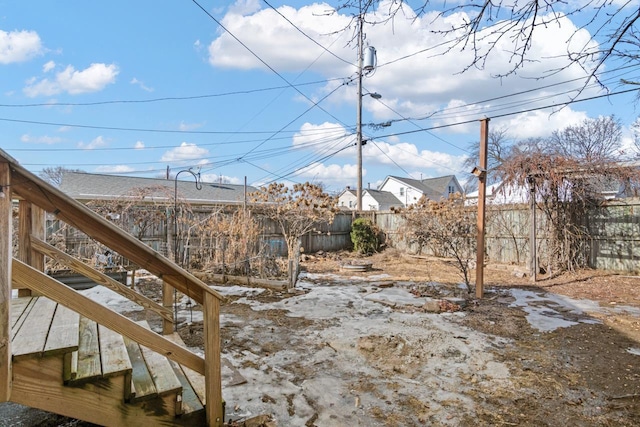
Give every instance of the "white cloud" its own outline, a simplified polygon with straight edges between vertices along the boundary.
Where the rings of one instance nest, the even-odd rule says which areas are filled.
[[[200,128],[205,124],[201,123],[189,123],[181,122],[179,126],[179,130],[184,131],[189,131],[194,130]]]
[[[129,166],[123,165],[112,165],[108,166],[100,166],[95,168],[95,172],[106,173],[125,173],[134,171],[135,169]]]
[[[47,78],[39,80],[32,78],[27,81],[27,85],[23,90],[26,95],[30,97],[43,96],[50,96],[65,92],[74,95],[84,93],[97,92],[104,89],[108,85],[114,83],[119,71],[118,67],[114,64],[94,63],[84,70],[78,71],[73,66],[69,65],[62,71],[56,74],[55,79],[51,80]]]
[[[28,134],[21,135],[21,141],[25,143],[46,144],[53,144],[61,142],[62,138],[58,137],[42,136],[36,137]]]
[[[302,124],[300,131],[293,135],[293,146],[306,146],[316,150],[325,149],[329,146],[337,146],[342,147],[348,139],[353,139],[353,135],[349,135],[344,127],[338,124],[327,122],[317,125],[309,123]]]
[[[547,137],[555,130],[562,129],[569,126],[578,124],[588,118],[587,112],[579,111],[573,111],[569,106],[552,113],[550,110],[542,110],[529,112],[510,117],[511,118],[500,120],[496,120],[494,124],[506,129],[511,137],[517,139],[524,139],[532,137]]]
[[[201,148],[194,144],[182,142],[180,146],[167,151],[161,156],[161,161],[170,162],[207,162],[207,160],[202,157],[207,157],[209,153],[208,149]]]
[[[577,49],[586,44],[590,50],[598,46],[587,31],[580,30],[568,17],[549,15],[537,19],[558,19],[556,24],[536,27],[529,54],[534,61],[526,62],[518,74],[496,79],[491,76],[507,73],[514,63],[511,53],[515,48],[510,44],[515,38],[508,35],[498,40],[491,57],[481,70],[473,67],[461,73],[475,59],[472,49],[461,50],[461,46],[446,53],[451,37],[441,33],[469,19],[465,13],[456,13],[443,17],[436,11],[417,17],[405,2],[402,10],[388,23],[365,27],[367,43],[376,47],[378,68],[363,83],[367,92],[378,92],[383,95],[382,103],[368,98],[363,101],[363,108],[371,112],[377,121],[404,118],[425,118],[417,122],[423,126],[450,125],[508,112],[529,109],[569,100],[571,94],[555,98],[552,93],[533,92],[542,86],[584,77],[588,72],[567,60],[567,49]],[[329,78],[355,76],[356,55],[352,40],[353,30],[347,29],[352,18],[324,3],[316,3],[296,9],[284,5],[277,9],[300,29],[344,61],[326,52],[303,35],[271,9],[263,9],[250,14],[228,13],[222,20],[231,33],[242,35],[241,40],[277,71],[303,71],[312,64],[310,70]],[[209,44],[209,63],[216,67],[239,69],[265,69],[264,65],[225,31]],[[355,105],[357,93],[353,85],[337,91],[330,98],[330,102],[345,102]],[[369,22],[382,22],[394,4],[384,1],[365,18]],[[484,52],[495,40],[491,27],[478,32],[478,48]],[[558,92],[580,89],[582,83],[578,81],[552,89]],[[472,130],[474,125],[450,127],[449,132],[463,133]],[[539,129],[543,130],[549,122],[545,114],[537,116],[541,121]],[[550,70],[561,70],[542,81],[532,78],[547,75]],[[323,95],[334,88],[336,83],[332,82],[321,91]],[[517,97],[499,98],[515,92],[525,92]],[[588,89],[582,95],[594,95],[597,89]],[[592,63],[583,64],[587,71]]]
[[[295,177],[313,183],[319,183],[321,182],[330,185],[340,184],[352,182],[357,178],[357,166],[349,164],[345,165],[315,163],[306,167],[299,172]],[[363,169],[363,174],[366,174],[366,170]]]
[[[87,150],[92,150],[98,148],[103,147],[107,145],[107,141],[102,136],[98,136],[89,143],[85,144],[86,143],[80,142],[78,144],[78,148],[84,149]]]
[[[54,61],[49,61],[45,63],[43,67],[43,72],[46,73],[54,69],[56,65]]]
[[[244,182],[244,178],[233,177],[224,175],[212,174],[201,174],[201,181],[204,183],[226,183],[238,185],[242,185]]]
[[[145,147],[145,145],[143,141],[136,141],[135,145],[134,143],[134,148],[138,150],[140,149],[144,149]]]
[[[19,31],[7,32],[0,30],[0,64],[7,64],[27,61],[42,53],[43,49],[39,35],[34,31]]]
[[[465,160],[466,156],[462,155],[458,156],[442,152],[423,149],[419,149],[416,145],[408,143],[389,144],[389,143],[376,141],[375,144],[367,144],[363,149],[363,161],[370,165],[374,163],[391,166],[401,165],[406,169],[416,169],[423,170],[427,169],[434,171],[435,175],[447,175],[459,173]],[[419,179],[419,176],[414,176],[415,179]]]
[[[260,10],[260,0],[237,0],[234,4],[229,7],[229,13],[231,14],[246,15],[254,13]]]
[[[320,60],[315,65],[328,70],[335,63],[335,59],[321,48],[299,33],[295,28],[272,9],[260,10],[253,14],[247,15],[250,10],[259,6],[252,0],[235,4],[223,19],[223,23],[230,33],[241,34],[243,43],[255,52],[260,52],[260,57],[278,71],[287,71],[303,69],[321,56]],[[288,6],[280,6],[277,10],[310,37],[324,46],[337,45],[338,55],[350,50],[343,47],[350,36],[348,32],[335,33],[346,27],[352,19],[347,16],[336,14],[326,19],[321,18],[334,8],[324,3],[316,3],[296,9]],[[264,67],[260,61],[237,42],[228,32],[224,32],[209,45],[209,62],[214,66],[245,69]],[[353,60],[354,55],[352,51],[347,57]]]
[[[130,84],[133,84],[138,86],[145,91],[149,92],[153,92],[154,90],[154,89],[145,85],[144,82],[141,81],[136,78],[133,78],[130,82]]]

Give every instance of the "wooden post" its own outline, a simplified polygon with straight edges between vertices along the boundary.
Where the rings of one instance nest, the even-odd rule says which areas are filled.
[[[224,420],[222,394],[221,367],[221,361],[220,356],[221,352],[220,331],[220,302],[216,296],[208,292],[204,292],[204,299],[203,309],[204,321],[204,345],[205,357],[206,411],[207,425],[210,427],[218,427],[223,425]]]
[[[484,118],[481,123],[478,177],[479,181],[478,188],[477,229],[477,248],[476,271],[476,298],[483,299],[484,285],[485,229],[486,180],[487,166],[488,134],[488,126],[489,118]]]
[[[10,399],[12,375],[11,370],[11,343],[10,312],[12,289],[12,206],[10,170],[8,162],[1,162],[0,167],[0,402],[6,402]]]
[[[32,249],[31,240],[31,235],[45,241],[45,213],[42,209],[26,200],[19,200],[19,226],[18,231],[19,247],[18,256],[21,261],[40,271],[44,271],[45,263],[44,255]],[[23,297],[32,295],[31,289],[18,289],[18,296]]]
[[[537,279],[538,268],[537,261],[537,246],[536,223],[536,211],[535,188],[535,176],[529,176],[528,179],[530,190],[530,220],[531,224],[530,227],[530,270],[532,281],[536,283]]]
[[[172,310],[173,313],[174,290],[172,286],[167,283],[168,282],[163,281],[162,296],[162,305]],[[175,324],[163,318],[163,335],[169,335],[175,331]],[[174,319],[174,322],[177,322],[177,319]]]

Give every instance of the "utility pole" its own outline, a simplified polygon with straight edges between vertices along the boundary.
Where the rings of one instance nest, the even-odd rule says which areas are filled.
[[[362,9],[360,6],[358,20],[358,44],[357,42],[358,65],[357,104],[357,122],[356,126],[357,142],[357,211],[362,211],[362,191],[363,193],[362,160],[362,97],[363,99],[362,90],[363,64],[363,24]]]

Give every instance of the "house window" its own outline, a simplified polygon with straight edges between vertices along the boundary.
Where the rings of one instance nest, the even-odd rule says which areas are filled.
[[[448,188],[449,195],[450,194],[454,194],[455,192],[455,187],[453,185],[449,185]]]
[[[399,192],[400,196],[404,196],[405,192],[405,188],[404,187],[400,187],[400,188]]]
[[[352,208],[353,206],[353,201],[349,201],[349,208]]]

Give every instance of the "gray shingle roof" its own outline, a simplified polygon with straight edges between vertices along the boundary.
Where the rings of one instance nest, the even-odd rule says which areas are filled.
[[[384,206],[391,205],[402,205],[402,202],[395,196],[391,192],[378,190],[366,189],[365,192],[369,193],[379,204]]]
[[[411,186],[423,192],[427,198],[434,200],[439,200],[444,194],[448,194],[448,185],[453,179],[457,184],[457,180],[454,175],[448,175],[434,178],[429,178],[422,180],[418,180],[394,176],[391,177],[410,186]]]
[[[61,182],[60,190],[72,197],[79,200],[112,199],[122,197],[135,189],[162,186],[168,189],[155,192],[154,197],[161,199],[165,198],[172,199],[176,184],[175,180],[94,174],[74,172],[64,172]],[[186,175],[184,180],[177,180],[178,196],[192,203],[223,203],[228,204],[244,202],[245,187],[242,185],[210,183],[202,183],[202,190],[197,190],[194,179],[186,180]],[[248,185],[245,190],[249,193],[258,190],[254,187]]]

